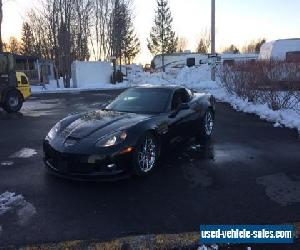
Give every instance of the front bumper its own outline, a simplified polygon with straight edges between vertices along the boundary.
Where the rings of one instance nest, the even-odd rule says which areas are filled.
[[[94,155],[83,155],[68,153],[63,153],[56,150],[48,143],[44,141],[44,162],[49,172],[59,177],[69,179],[76,180],[103,181],[112,181],[126,178],[131,175],[132,153],[125,153],[116,152],[113,154],[108,156]]]

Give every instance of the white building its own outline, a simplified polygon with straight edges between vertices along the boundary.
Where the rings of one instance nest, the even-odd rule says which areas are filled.
[[[260,60],[282,60],[293,61],[295,60],[300,61],[300,38],[296,38],[292,39],[282,39],[269,42],[266,43],[261,46],[259,57]]]

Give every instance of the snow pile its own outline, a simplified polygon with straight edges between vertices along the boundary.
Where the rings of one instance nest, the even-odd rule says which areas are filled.
[[[190,86],[191,85],[196,85],[200,83],[198,82],[209,81],[211,77],[211,69],[208,65],[204,65],[200,67],[195,67],[191,68],[185,67],[181,70],[179,72],[177,76],[176,77],[177,82],[188,82]]]
[[[284,109],[277,111],[271,109],[265,104],[256,104],[243,99],[228,93],[219,80],[215,82],[210,80],[210,69],[208,65],[202,65],[204,66],[190,68],[186,67],[177,71],[177,75],[165,73],[153,73],[155,74],[145,73],[141,74],[130,80],[130,85],[133,86],[144,84],[159,85],[165,85],[172,84],[185,86],[194,90],[204,92],[208,92],[214,95],[219,100],[225,102],[230,103],[234,109],[248,113],[256,114],[261,118],[274,123],[275,127],[285,126],[289,128],[297,128],[300,132],[300,113],[291,109]]]
[[[163,73],[157,73],[151,74],[148,72],[144,72],[142,73],[141,73],[128,77],[129,82],[129,86],[149,85],[168,85],[172,83],[167,79],[167,75]]]
[[[247,101],[249,100],[244,100],[236,96],[229,94],[224,88],[220,87],[219,89],[213,89],[209,91],[214,94],[216,98],[222,101],[230,103],[233,108],[239,111],[243,111],[244,112],[258,115],[262,119],[266,120],[270,122],[274,122],[274,127],[278,127],[285,126],[289,128],[294,128],[300,130],[300,113],[294,110],[290,109],[284,109],[276,111],[269,108],[267,104],[257,104]]]
[[[0,215],[4,214],[5,213],[11,209],[14,205],[15,204],[24,199],[23,198],[21,195],[17,195],[14,193],[6,192],[0,195]]]

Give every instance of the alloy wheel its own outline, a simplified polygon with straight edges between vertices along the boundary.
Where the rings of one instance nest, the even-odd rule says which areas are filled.
[[[206,135],[210,136],[212,134],[214,123],[213,116],[211,112],[207,112],[205,116],[205,122],[204,126]]]
[[[138,161],[140,169],[145,173],[146,173],[150,171],[154,168],[157,156],[156,153],[156,145],[153,139],[149,137],[147,137],[144,142],[139,153],[138,154]]]

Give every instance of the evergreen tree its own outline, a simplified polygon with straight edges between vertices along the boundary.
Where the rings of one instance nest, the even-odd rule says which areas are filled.
[[[111,52],[111,56],[115,56],[119,61],[121,63],[119,63],[121,66],[122,58],[122,52],[124,45],[124,39],[126,32],[125,24],[126,16],[126,8],[125,3],[121,0],[115,0],[114,5],[112,16],[111,25],[110,42]]]
[[[130,63],[136,56],[140,51],[140,43],[134,31],[131,15],[130,5],[130,1],[122,0],[115,0],[113,12],[112,17],[111,43],[111,55],[117,57],[120,66],[123,60],[124,63]]]
[[[200,39],[199,43],[197,47],[197,52],[200,53],[204,54],[208,53],[208,47],[204,40],[205,39]]]
[[[29,23],[25,22],[23,24],[22,31],[21,44],[20,53],[24,55],[34,55],[35,53],[35,41],[33,33]]]
[[[209,33],[207,32],[209,31],[204,31],[206,32],[202,33],[201,37],[196,50],[197,50],[198,53],[202,53],[205,54],[209,53],[209,49],[211,44],[211,38]]]
[[[173,20],[170,9],[168,5],[168,0],[157,0],[157,7],[156,14],[153,27],[150,33],[150,39],[148,39],[148,48],[153,55],[162,54],[162,65],[164,71],[164,55],[170,53],[174,53],[177,48],[178,39],[175,33],[172,28],[172,24]]]
[[[238,54],[240,53],[239,49],[234,45],[233,44],[231,45],[230,46],[225,48],[223,51],[223,53],[227,53]]]
[[[260,49],[263,44],[266,43],[266,39],[261,39],[260,42],[259,40],[255,46],[255,52],[258,53],[260,52]]]
[[[133,24],[129,7],[128,5],[126,6],[125,23],[124,27],[125,29],[123,41],[122,52],[123,59],[125,64],[131,64],[132,61],[137,55],[140,51],[140,42],[138,38],[135,33]]]

